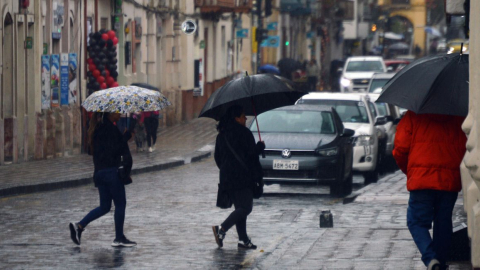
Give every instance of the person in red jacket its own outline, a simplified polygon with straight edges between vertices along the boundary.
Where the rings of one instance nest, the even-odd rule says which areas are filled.
[[[407,188],[410,193],[407,215],[407,224],[413,238],[422,256],[422,260],[429,269],[446,269],[446,259],[448,255],[452,232],[452,213],[458,194],[461,189],[460,164],[466,152],[466,137],[461,128],[465,117],[434,114],[417,114],[408,110],[398,125],[394,145],[393,155],[399,167],[407,176]],[[428,231],[432,226],[433,221],[433,240]]]

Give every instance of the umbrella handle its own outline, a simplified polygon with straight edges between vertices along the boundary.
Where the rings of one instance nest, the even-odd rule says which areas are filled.
[[[259,137],[259,141],[262,141],[261,138],[260,130],[259,127],[257,114],[255,109],[255,105],[253,97],[251,99],[252,104],[252,108],[255,116],[255,121],[257,126],[257,130]],[[266,152],[262,151],[262,158],[265,158],[265,153]]]

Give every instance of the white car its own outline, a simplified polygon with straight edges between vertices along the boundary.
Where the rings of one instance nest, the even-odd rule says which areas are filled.
[[[375,106],[368,95],[352,93],[310,93],[298,100],[296,104],[315,104],[332,106],[341,118],[345,128],[351,129],[355,131],[353,139],[354,146],[353,151],[353,171],[364,175],[365,183],[377,182],[378,178],[378,172],[379,136],[381,136],[381,130],[376,127],[386,124],[386,117],[376,117],[376,110]]]
[[[382,57],[378,56],[358,56],[354,57],[349,57],[346,62],[343,68],[338,70],[342,72],[340,80],[340,86],[341,92],[366,92],[371,79],[374,73],[383,72],[381,73],[387,72],[386,66]]]

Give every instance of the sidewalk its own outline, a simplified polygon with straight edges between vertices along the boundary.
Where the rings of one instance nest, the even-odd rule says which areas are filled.
[[[203,118],[193,120],[188,123],[180,124],[172,127],[160,128],[157,135],[156,149],[153,153],[143,152],[137,153],[135,144],[133,140],[129,143],[133,158],[132,175],[145,172],[165,169],[195,162],[211,155],[213,149],[212,145],[217,134],[214,120]],[[93,165],[92,156],[82,154],[73,156],[46,160],[32,161],[24,163],[0,166],[0,197],[44,191],[77,186],[92,183]]]

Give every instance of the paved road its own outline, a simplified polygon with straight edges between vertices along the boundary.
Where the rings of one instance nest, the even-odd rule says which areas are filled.
[[[204,161],[169,170],[135,176],[133,184],[127,187],[127,208],[125,230],[127,237],[139,243],[135,248],[112,248],[110,244],[114,237],[113,220],[113,211],[91,224],[83,234],[81,247],[74,245],[69,238],[68,221],[77,221],[98,204],[97,190],[92,186],[88,186],[0,199],[0,269],[80,269],[103,268],[136,269],[365,269],[425,269],[405,224],[406,205],[400,199],[390,202],[374,199],[390,193],[400,193],[405,184],[405,176],[397,172],[364,189],[365,193],[355,203],[343,205],[341,199],[330,197],[327,188],[319,188],[321,194],[317,196],[267,196],[255,202],[254,210],[249,219],[249,234],[259,249],[254,251],[243,251],[236,248],[236,230],[229,231],[223,249],[217,249],[210,226],[221,222],[230,211],[214,208],[218,172],[212,158]],[[266,187],[266,193],[306,193],[313,187],[277,186]],[[319,218],[320,210],[330,209],[334,216],[334,228],[319,228]],[[465,265],[455,265],[449,269],[470,269]],[[462,205],[457,205],[456,213],[460,211]],[[355,184],[358,189],[362,184]]]

